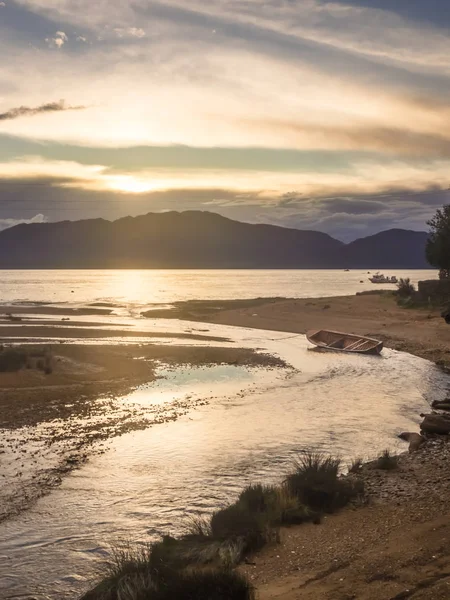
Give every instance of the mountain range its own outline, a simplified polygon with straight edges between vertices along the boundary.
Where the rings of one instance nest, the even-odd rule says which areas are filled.
[[[195,211],[177,212],[172,211],[118,219],[114,221],[99,219],[45,223],[21,224],[0,232],[0,269],[136,268],[244,268],[248,269],[275,268],[369,268],[373,269],[392,268],[428,268],[424,251],[428,233],[397,229],[392,229],[345,244],[324,233],[263,224],[253,224],[238,222],[210,212]]]

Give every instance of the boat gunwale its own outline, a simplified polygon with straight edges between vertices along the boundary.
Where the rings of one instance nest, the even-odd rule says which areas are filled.
[[[325,329],[320,329],[316,330],[310,330],[306,332],[306,338],[312,345],[332,351],[336,351],[359,354],[380,353],[383,348],[383,341],[371,337]],[[366,342],[370,342],[373,344],[366,349],[361,349],[355,348],[356,349],[337,348],[339,347],[334,348],[325,342],[320,340],[317,341],[312,338],[321,332],[325,332],[344,337]]]

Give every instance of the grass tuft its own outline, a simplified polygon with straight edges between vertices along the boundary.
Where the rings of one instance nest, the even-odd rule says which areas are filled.
[[[210,518],[194,517],[189,523],[187,533],[180,538],[165,536],[161,541],[137,551],[124,550],[116,551],[106,577],[98,586],[86,594],[83,600],[254,600],[253,587],[244,578],[230,570],[249,553],[258,550],[269,542],[279,541],[279,526],[310,521],[318,524],[323,513],[337,510],[363,494],[363,482],[354,477],[340,477],[341,460],[318,453],[305,452],[296,460],[295,469],[280,486],[250,485],[243,490],[235,503],[213,513]]]
[[[376,468],[383,470],[394,470],[398,468],[398,456],[392,455],[388,449],[385,449],[380,457],[376,460]]]
[[[331,513],[343,507],[363,493],[363,483],[346,478],[339,477],[341,464],[340,459],[326,456],[321,453],[311,452],[304,452],[295,463],[296,470],[288,476],[286,481],[289,491],[299,499],[301,503],[307,506],[313,511]]]
[[[165,563],[167,547],[176,540],[166,538],[164,542],[135,551],[127,549],[114,552],[113,559],[109,565],[106,578],[94,588],[83,596],[81,600],[254,600],[254,589],[246,578],[226,567],[213,568],[198,570],[174,569],[172,564]]]
[[[31,369],[35,368],[49,374],[52,372],[53,359],[50,349],[44,348],[7,347],[0,345],[0,372],[17,372],[24,368]]]
[[[363,458],[359,457],[356,457],[358,458],[353,459],[349,468],[349,473],[356,474],[360,472],[364,463]]]

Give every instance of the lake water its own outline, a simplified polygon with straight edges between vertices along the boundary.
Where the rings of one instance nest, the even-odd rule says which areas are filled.
[[[73,600],[91,585],[113,545],[121,540],[142,542],[154,539],[162,534],[182,532],[192,516],[206,514],[234,499],[245,484],[258,482],[273,483],[283,479],[297,453],[306,448],[323,449],[348,460],[357,456],[373,457],[384,448],[404,450],[407,446],[396,438],[401,430],[417,430],[420,412],[427,408],[431,399],[444,397],[448,380],[431,362],[386,349],[381,357],[344,355],[310,351],[305,337],[211,324],[210,334],[228,338],[241,347],[258,348],[284,358],[294,369],[263,370],[221,365],[194,369],[187,367],[159,371],[162,378],[122,399],[124,403],[172,407],[181,399],[194,396],[209,401],[172,422],[158,425],[113,439],[106,454],[93,456],[87,464],[64,479],[63,483],[26,512],[0,525],[0,597],[6,599]]]
[[[131,309],[135,306],[145,306],[152,303],[165,304],[177,301],[197,299],[234,299],[264,297],[296,297],[300,298],[328,296],[352,295],[359,291],[381,288],[396,289],[393,285],[376,285],[369,282],[367,271],[357,270],[346,272],[339,270],[74,270],[52,271],[0,271],[0,303],[25,302],[64,303],[79,305],[100,302],[125,305]],[[397,270],[384,274],[408,277],[415,283],[421,279],[430,279],[436,276],[436,272],[429,270],[422,271],[418,270],[406,271]]]

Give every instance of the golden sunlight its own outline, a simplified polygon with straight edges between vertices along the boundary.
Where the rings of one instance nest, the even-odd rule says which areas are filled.
[[[106,178],[107,183],[107,187],[113,190],[128,193],[139,194],[157,190],[157,189],[161,189],[161,185],[151,181],[139,179],[132,176],[115,176]]]

